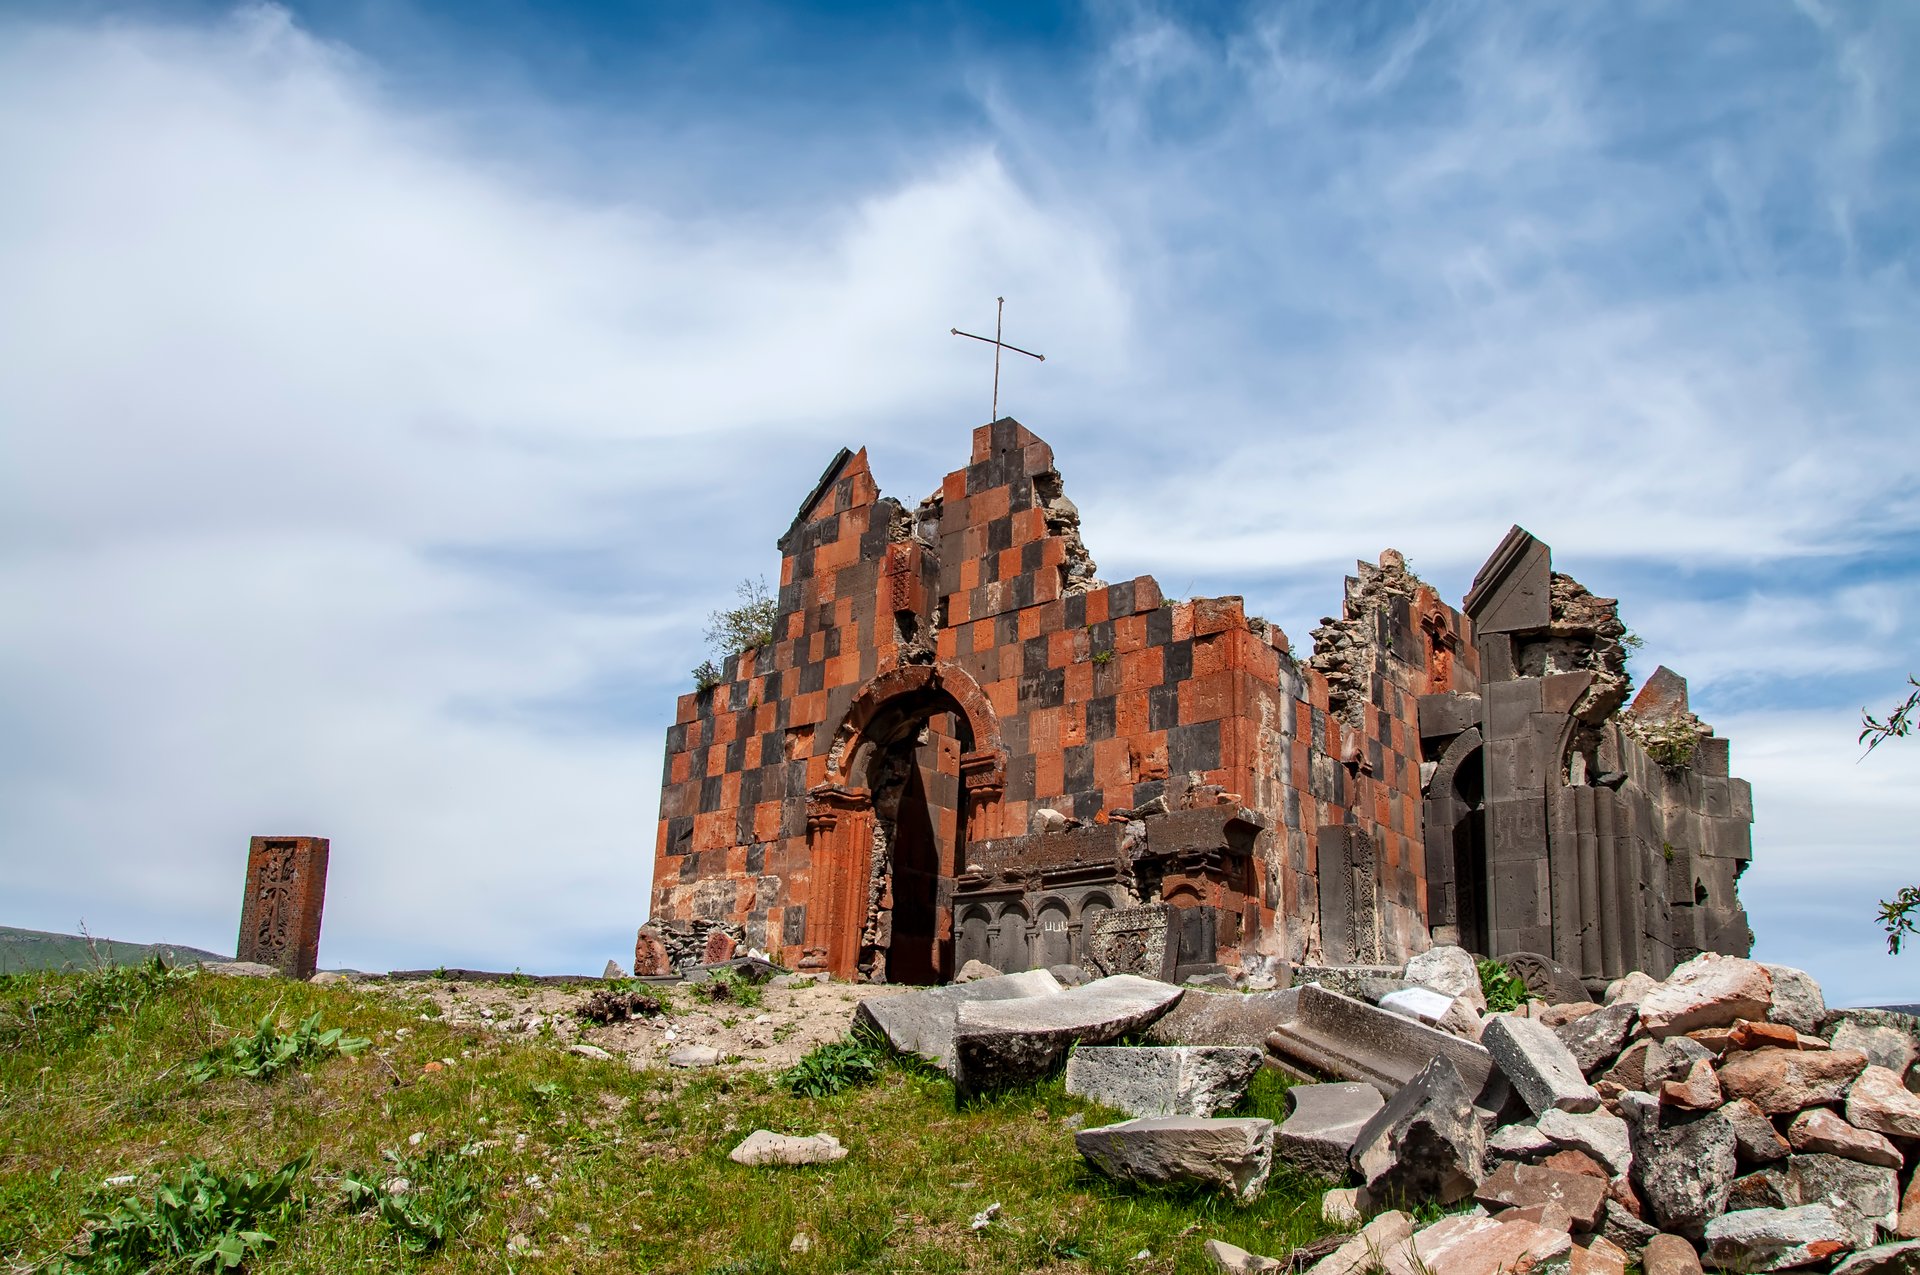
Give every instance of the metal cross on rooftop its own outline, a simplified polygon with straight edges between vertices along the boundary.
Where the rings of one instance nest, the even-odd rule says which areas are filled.
[[[965,337],[993,345],[995,350],[992,414],[990,420],[999,420],[997,401],[1000,372],[1000,358],[1002,349],[1021,353],[1044,363],[1045,356],[1004,342],[1001,338],[1004,309],[1004,297],[997,297],[996,328],[995,337],[990,339],[954,328],[950,329],[951,334]]]

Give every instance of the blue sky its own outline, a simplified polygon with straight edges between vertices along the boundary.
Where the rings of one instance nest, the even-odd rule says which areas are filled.
[[[1527,525],[1647,640],[1634,668],[1676,667],[1756,788],[1756,861],[1743,886],[1764,956],[1812,969],[1837,1002],[1912,1000],[1920,966],[1882,954],[1872,902],[1919,875],[1920,741],[1858,758],[1859,707],[1890,705],[1920,658],[1920,472],[1912,416],[1919,397],[1920,17],[1910,5],[1788,4],[1099,6],[370,4],[0,5],[0,278],[0,585],[0,923],[230,947],[247,834],[314,831],[335,839],[323,959],[366,968],[442,963],[588,971],[627,951],[645,909],[663,726],[702,651],[703,619],[743,576],[776,573],[774,541],[834,448],[866,444],[884,489],[912,503],[958,463],[987,407],[988,363],[948,327],[981,328],[1007,295],[1009,336],[1049,361],[1007,369],[1002,405],[1052,442],[1106,578],[1153,572],[1171,594],[1237,592],[1304,644],[1353,562],[1391,545],[1455,599],[1510,523]]]

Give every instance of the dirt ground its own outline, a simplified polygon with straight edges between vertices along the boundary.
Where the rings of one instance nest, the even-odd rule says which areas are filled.
[[[443,1023],[500,1032],[509,1039],[555,1039],[568,1044],[589,1044],[630,1059],[635,1066],[666,1065],[669,1052],[684,1046],[707,1046],[718,1050],[725,1064],[763,1070],[786,1069],[816,1045],[839,1039],[850,1028],[856,1005],[862,1000],[901,994],[912,989],[897,986],[807,982],[788,987],[780,977],[759,987],[761,1004],[754,1006],[707,999],[696,984],[649,984],[639,989],[663,1002],[661,1013],[603,1027],[584,1021],[573,1011],[600,987],[458,981],[434,978],[414,981],[370,982],[364,986]]]

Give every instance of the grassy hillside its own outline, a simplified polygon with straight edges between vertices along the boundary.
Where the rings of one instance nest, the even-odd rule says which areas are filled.
[[[99,964],[118,965],[138,965],[157,953],[181,962],[228,960],[232,958],[194,948],[162,944],[138,944],[102,939],[89,940],[84,937],[0,926],[0,974],[43,971],[88,970]]]
[[[674,1072],[573,1055],[551,1034],[516,1035],[442,1022],[420,986],[355,983],[331,986],[122,970],[0,978],[0,1263],[28,1270],[76,1247],[90,1211],[120,1218],[93,1247],[139,1238],[164,1184],[198,1158],[211,1166],[174,1198],[203,1204],[204,1248],[228,1231],[227,1249],[258,1272],[372,1269],[732,1272],[932,1271],[1206,1271],[1202,1242],[1213,1236],[1276,1255],[1321,1234],[1320,1184],[1281,1172],[1260,1203],[1240,1209],[1211,1196],[1126,1190],[1090,1173],[1074,1151],[1070,1127],[1111,1115],[1065,1094],[1058,1082],[964,1106],[944,1078],[889,1062],[872,1082],[821,1100],[791,1096],[774,1075],[727,1068]],[[747,1132],[762,1127],[787,1133],[833,1132],[851,1151],[826,1167],[746,1168],[725,1157]],[[299,1023],[317,1014],[308,1045],[336,1026],[370,1043],[348,1056],[320,1051],[264,1080],[197,1067],[211,1052],[245,1069],[293,1048]],[[668,991],[668,1014],[691,1011],[691,992]],[[1280,1091],[1260,1087],[1251,1102],[1271,1115]],[[978,1231],[968,1221],[996,1202],[999,1216]],[[263,1015],[279,1027],[258,1035]]]

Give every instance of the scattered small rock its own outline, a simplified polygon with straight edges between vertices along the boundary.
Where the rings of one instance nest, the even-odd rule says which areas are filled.
[[[806,1137],[780,1134],[760,1128],[752,1132],[728,1154],[735,1163],[752,1166],[771,1165],[804,1165],[837,1162],[847,1156],[847,1149],[831,1134],[821,1133]]]

